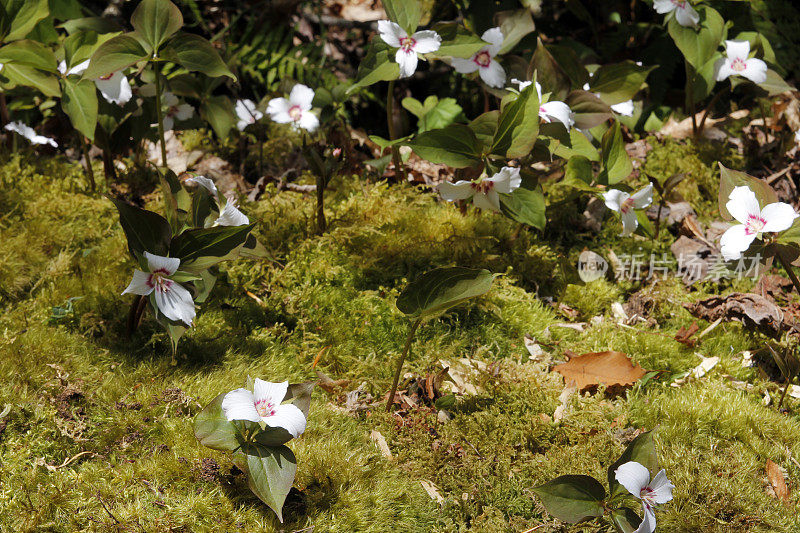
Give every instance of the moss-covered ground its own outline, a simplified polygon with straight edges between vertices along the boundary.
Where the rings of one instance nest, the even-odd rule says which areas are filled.
[[[719,325],[694,349],[672,340],[676,331],[694,320],[681,304],[733,287],[708,283],[688,292],[677,279],[647,285],[656,325],[622,326],[614,319],[610,304],[623,301],[641,286],[600,281],[586,286],[569,286],[566,268],[583,248],[666,252],[674,237],[665,231],[658,242],[618,239],[619,222],[608,216],[600,235],[574,228],[580,205],[559,209],[545,233],[521,231],[507,218],[470,210],[466,216],[426,191],[354,177],[337,179],[327,197],[329,233],[314,235],[312,197],[269,189],[262,200],[243,206],[274,259],[229,264],[193,330],[182,340],[178,364],[171,367],[168,337],[149,316],[130,339],[124,331],[130,298],[120,295],[133,271],[112,204],[100,195],[87,193],[80,167],[64,161],[23,155],[1,160],[0,175],[0,531],[309,531],[320,532],[453,531],[606,531],[605,526],[562,524],[547,515],[531,488],[561,474],[590,474],[602,480],[635,431],[656,429],[660,460],[676,487],[674,500],[657,513],[660,532],[791,532],[800,528],[800,498],[793,494],[788,505],[768,493],[765,466],[769,458],[787,469],[790,488],[800,476],[800,420],[795,399],[782,414],[762,402],[763,393],[778,388],[741,364],[741,351],[760,347],[764,341],[734,324]],[[439,370],[438,359],[472,358],[490,364],[492,371],[474,378],[481,394],[457,399],[448,422],[440,422],[434,409],[420,408],[401,418],[378,408],[354,415],[318,386],[314,394],[307,432],[290,444],[299,459],[297,479],[284,511],[285,525],[250,493],[228,456],[199,446],[192,434],[192,417],[217,394],[243,385],[247,375],[295,382],[318,379],[315,370],[383,397],[409,326],[393,302],[408,280],[431,267],[453,264],[487,268],[501,275],[488,295],[420,328],[404,371],[422,374]],[[530,360],[523,341],[526,334],[538,339],[556,361],[566,352],[619,350],[658,375],[616,396],[599,393],[572,396],[562,421],[552,421],[564,385],[561,376]],[[717,177],[713,154],[675,143],[655,147],[645,164],[651,174],[691,171],[683,193],[710,219]],[[591,324],[584,333],[553,325],[568,320],[546,301],[549,296],[571,307]],[[678,387],[670,385],[700,362],[697,353],[722,359],[707,376]],[[384,435],[393,458],[385,458],[369,435],[373,429]],[[432,482],[444,500],[439,504],[424,491],[420,481]],[[731,380],[753,383],[752,391],[738,389]]]

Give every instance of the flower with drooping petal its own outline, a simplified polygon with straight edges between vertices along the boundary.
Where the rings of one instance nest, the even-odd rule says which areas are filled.
[[[212,196],[217,197],[218,191],[214,181],[204,176],[198,176],[192,176],[184,180],[184,183],[201,186],[207,190]]]
[[[57,149],[58,145],[54,139],[37,134],[34,129],[18,121],[16,122],[12,122],[5,125],[4,129],[8,131],[12,131],[24,137],[33,144],[38,145],[47,144]]]
[[[255,123],[263,117],[263,113],[257,109],[256,103],[249,99],[241,99],[236,101],[235,110],[238,119],[237,128],[239,131],[243,131],[247,126]]]
[[[503,67],[499,64],[495,58],[501,49],[504,37],[499,27],[495,27],[487,30],[482,34],[481,39],[489,43],[480,50],[469,59],[459,58],[451,58],[452,65],[457,72],[464,74],[468,74],[478,71],[481,78],[488,86],[495,88],[503,88],[506,78],[506,73]]]
[[[125,105],[132,97],[132,90],[129,81],[122,71],[117,71],[107,75],[96,79],[94,83],[106,101],[119,105]]]
[[[186,103],[180,103],[178,98],[172,92],[164,92],[162,101],[165,108],[165,112],[163,120],[164,132],[169,131],[173,129],[175,124],[175,120],[182,121],[188,120],[193,116],[195,111],[193,107]]]
[[[236,207],[236,202],[232,199],[228,199],[213,226],[240,226],[249,224],[249,218],[245,215]]]
[[[612,105],[610,107],[613,111],[621,115],[630,117],[633,116],[634,110],[634,104],[632,99],[627,101]]]
[[[435,31],[427,30],[419,31],[409,36],[405,30],[396,23],[388,20],[382,20],[377,23],[380,37],[385,43],[394,48],[398,48],[395,59],[399,66],[401,78],[409,77],[415,72],[418,62],[418,54],[432,53],[440,48],[441,38]]]
[[[674,11],[677,22],[681,25],[687,27],[694,27],[699,23],[700,17],[698,13],[692,6],[688,0],[654,0],[654,7],[657,13],[664,14]]]
[[[267,112],[273,121],[279,123],[290,123],[295,128],[302,128],[312,133],[319,126],[319,120],[311,111],[314,92],[311,88],[301,84],[298,84],[293,87],[288,99],[284,98],[274,98],[268,103]]]
[[[171,278],[180,267],[180,259],[159,256],[144,251],[145,260],[147,260],[149,273],[136,269],[131,282],[122,294],[131,293],[143,296],[147,296],[154,292],[157,308],[164,316],[173,321],[182,322],[190,327],[196,315],[192,294],[188,290]]]
[[[90,62],[90,60],[88,59],[74,66],[68,70],[67,67],[66,61],[60,61],[58,65],[58,70],[61,74],[65,76],[76,75],[80,75],[87,70]]]
[[[726,57],[720,58],[715,65],[717,81],[722,81],[733,75],[737,75],[742,76],[758,84],[767,80],[767,66],[765,62],[756,58],[749,58],[750,48],[750,43],[747,41],[726,40]]]
[[[651,184],[632,194],[616,189],[612,189],[603,194],[606,207],[619,213],[622,222],[623,230],[621,236],[628,236],[634,232],[638,226],[638,220],[636,216],[635,209],[643,209],[649,206],[652,202],[652,194],[653,186]]]
[[[672,491],[675,487],[667,478],[664,469],[660,470],[651,481],[649,469],[637,462],[631,461],[619,466],[615,471],[615,479],[635,497],[642,501],[644,516],[641,525],[632,533],[653,533],[656,528],[656,522],[654,510],[654,505],[667,503],[673,499]]]
[[[262,422],[270,427],[283,428],[295,438],[304,432],[306,427],[306,417],[298,407],[290,403],[282,404],[288,389],[288,382],[274,383],[255,378],[253,392],[243,388],[237,389],[226,394],[223,399],[221,407],[228,421],[241,420],[256,422]]]
[[[574,124],[574,114],[566,103],[559,101],[550,101],[542,103],[542,89],[540,84],[536,81],[535,86],[540,102],[539,115],[545,123],[549,123],[555,120],[561,122],[569,130]]]
[[[475,181],[460,180],[455,183],[443,182],[438,187],[438,191],[445,200],[450,201],[472,199],[475,206],[480,208],[500,212],[500,199],[499,194],[510,194],[521,185],[520,168],[504,167],[499,172],[490,178],[485,178]]]
[[[754,192],[748,186],[737,186],[730,193],[726,208],[732,217],[740,223],[733,226],[726,230],[720,239],[721,252],[725,260],[729,261],[741,258],[743,252],[747,250],[755,239],[763,232],[771,233],[783,231],[791,227],[795,219],[799,216],[790,205],[782,202],[771,203],[762,209]]]

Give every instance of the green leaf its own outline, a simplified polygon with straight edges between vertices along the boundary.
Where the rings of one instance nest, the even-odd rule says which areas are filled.
[[[431,29],[439,34],[442,39],[439,49],[431,55],[439,57],[446,57],[469,58],[479,51],[488,44],[477,35],[467,29],[463,25],[456,23],[437,23]]]
[[[612,521],[618,533],[632,533],[638,528],[642,521],[635,511],[627,507],[621,507],[612,511],[611,515]]]
[[[90,80],[82,80],[76,81],[71,78],[65,78],[61,80],[63,90],[62,103],[62,108],[69,118],[74,128],[93,142],[97,125],[98,103],[95,83]]]
[[[590,160],[584,156],[580,155],[576,155],[569,158],[565,167],[565,181],[572,181],[576,180],[587,184],[591,184],[594,178],[592,164]]]
[[[137,260],[137,256],[141,257],[145,251],[162,256],[166,256],[169,249],[172,232],[168,221],[156,213],[133,206],[119,199],[108,198],[113,202],[119,213],[121,225],[126,236],[131,254]]]
[[[613,113],[609,105],[602,100],[596,95],[591,92],[580,90],[576,90],[569,93],[565,100],[565,102],[574,113],[575,127],[583,130],[590,129],[604,122],[613,117]]]
[[[222,409],[222,402],[227,393],[221,393],[216,397],[195,417],[193,427],[194,435],[201,444],[212,449],[231,452],[235,451],[241,446],[242,436],[234,423],[228,421]]]
[[[498,54],[503,55],[509,52],[527,35],[535,31],[535,25],[532,17],[531,10],[522,8],[524,9],[497,12],[495,16],[503,36],[503,42]]]
[[[712,93],[716,84],[716,71],[715,66],[717,59],[722,57],[722,53],[716,52],[712,56],[699,70],[690,65],[688,67],[688,75],[691,80],[691,88],[693,95],[694,102],[699,102],[703,100]]]
[[[151,50],[157,52],[163,43],[183,26],[183,18],[178,7],[168,0],[142,0],[131,17],[131,23],[135,30],[149,46]]]
[[[238,119],[234,112],[234,105],[227,96],[222,95],[208,97],[201,102],[200,109],[201,116],[209,123],[217,136],[221,139],[225,139],[236,125]]]
[[[295,456],[287,446],[269,447],[258,444],[245,444],[242,449],[233,457],[237,464],[247,475],[249,487],[257,497],[270,507],[276,514],[279,520],[283,523],[282,508],[286,498],[293,484],[297,468]]]
[[[419,132],[428,131],[434,129],[441,129],[455,122],[463,113],[462,109],[454,98],[444,98],[440,100],[436,96],[432,95],[426,98],[424,104],[412,97],[407,97],[402,100],[402,106],[418,118],[417,128]]]
[[[771,69],[767,69],[767,80],[757,85],[761,88],[767,91],[769,96],[774,96],[788,91],[792,91],[796,90],[793,86],[789,85],[778,73]]]
[[[717,11],[706,5],[701,4],[694,6],[700,17],[700,21],[697,28],[687,27],[680,25],[675,17],[671,17],[667,25],[668,31],[676,45],[683,54],[687,62],[696,68],[702,67],[711,57],[715,53],[723,38],[725,26],[725,21]]]
[[[48,0],[25,0],[21,5],[19,9],[13,16],[8,33],[3,40],[7,42],[13,41],[25,38],[34,28],[38,23],[48,17],[50,12],[48,2]]]
[[[20,86],[31,87],[40,91],[46,96],[53,97],[58,97],[62,94],[58,78],[53,75],[23,64],[13,63],[5,64],[0,74],[0,77],[4,78],[8,80],[6,88],[12,88],[16,86]]]
[[[60,26],[70,35],[81,31],[93,31],[99,34],[121,32],[123,29],[117,22],[110,18],[104,17],[87,17],[83,18],[74,19],[63,22]]]
[[[468,126],[473,132],[479,141],[484,145],[490,146],[496,133],[500,114],[500,110],[491,110],[480,115],[469,123]]]
[[[521,186],[515,190],[509,195],[501,194],[500,199],[501,210],[503,214],[515,221],[543,230],[546,223],[544,194],[540,186],[530,189]]]
[[[414,318],[428,318],[438,315],[455,306],[469,299],[485,294],[491,287],[494,277],[492,273],[484,269],[475,269],[460,267],[446,267],[432,270],[423,274],[417,279],[408,285],[399,296],[396,303],[399,310],[408,316]]]
[[[65,62],[68,69],[81,63],[90,58],[101,45],[119,34],[115,33],[99,34],[93,31],[80,31],[74,33],[65,39],[63,43],[64,55]]]
[[[309,417],[310,405],[312,393],[316,385],[316,382],[302,382],[304,383],[290,384],[287,390],[286,396],[284,397],[283,402],[290,401],[303,412],[307,419]]]
[[[216,260],[211,259],[211,264],[218,262],[236,248],[244,243],[254,224],[240,226],[221,226],[202,229],[189,229],[176,236],[172,241],[170,247],[170,257],[176,257],[181,259],[181,268],[191,265],[193,270],[198,268],[200,264],[207,268],[209,264],[208,258],[216,258]]]
[[[653,431],[649,431],[638,435],[627,447],[619,459],[609,466],[607,474],[611,497],[613,498],[619,495],[627,493],[626,489],[618,482],[616,481],[615,474],[616,469],[623,464],[633,461],[639,463],[647,468],[650,472],[652,477],[658,468],[658,461],[657,452],[655,446],[655,435]]]
[[[198,187],[192,195],[192,199],[190,215],[190,219],[193,227],[198,228],[204,228],[206,219],[210,216],[215,206],[214,201],[209,191],[203,187]]]
[[[197,35],[186,33],[179,33],[165,45],[160,54],[163,59],[176,63],[191,71],[200,72],[210,77],[217,77],[228,76],[236,82],[236,78],[222,59],[217,51],[209,41]]]
[[[648,75],[657,66],[640,66],[630,60],[618,63],[603,65],[596,71],[590,81],[591,92],[597,93],[606,104],[613,105],[629,100],[642,88]]]
[[[28,40],[20,40],[8,44],[0,48],[0,64],[17,63],[47,72],[57,73],[57,60],[53,52],[36,41]]]
[[[621,131],[619,123],[615,122],[613,126],[603,135],[601,142],[602,162],[603,166],[598,178],[599,183],[606,185],[617,183],[628,177],[634,169],[625,148],[625,143]]]
[[[602,516],[604,512],[603,501],[606,495],[604,487],[594,477],[583,475],[565,475],[554,479],[542,485],[533,488],[533,492],[540,498],[549,513],[560,520],[570,523],[576,523]]]
[[[592,161],[600,161],[600,154],[585,135],[573,127],[569,133],[569,139],[568,143],[561,143],[553,148],[552,154],[567,160],[574,155],[582,155]],[[544,130],[546,125],[543,125],[542,130]]]
[[[390,56],[390,50],[388,45],[378,38],[374,38],[368,47],[364,58],[360,64],[358,70],[356,77],[356,82],[347,91],[349,94],[358,88],[366,87],[378,82],[396,80],[399,76],[399,67],[397,63],[391,61]]]
[[[124,69],[141,61],[148,60],[150,55],[142,46],[139,41],[129,34],[125,34],[114,37],[102,44],[93,54],[89,65],[83,76],[86,79],[96,79]]]
[[[419,24],[421,16],[421,9],[418,0],[384,0],[383,5],[387,15],[391,21],[395,22],[410,35],[415,32]]]
[[[532,150],[539,132],[539,100],[534,85],[532,84],[521,92],[515,100],[506,104],[501,111],[497,129],[494,138],[491,153],[511,158],[524,157]]]
[[[564,101],[571,88],[571,83],[568,75],[564,71],[547,48],[539,38],[537,42],[537,47],[532,57],[528,70],[528,75],[529,79],[534,79],[534,75],[542,86],[544,92],[551,92],[553,100]]]
[[[770,185],[763,180],[750,176],[746,173],[726,168],[719,162],[720,172],[720,180],[718,200],[718,205],[720,214],[724,220],[733,220],[732,216],[728,211],[726,207],[730,195],[734,188],[738,186],[747,186],[754,192],[762,208],[767,205],[778,201],[777,195]]]
[[[473,132],[467,125],[453,124],[445,128],[429,131],[422,133],[412,140],[408,144],[417,155],[431,162],[443,164],[456,168],[462,168],[472,166],[480,162],[481,152],[481,145]]]

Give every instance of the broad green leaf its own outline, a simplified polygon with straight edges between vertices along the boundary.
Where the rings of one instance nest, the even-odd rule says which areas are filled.
[[[97,93],[95,83],[90,80],[82,80],[76,81],[72,78],[65,78],[61,80],[62,86],[62,108],[69,118],[74,128],[87,138],[93,141],[97,124],[98,106]]]
[[[734,188],[738,186],[747,186],[754,192],[762,208],[767,205],[778,201],[777,195],[770,185],[763,180],[750,176],[746,173],[726,168],[719,162],[720,172],[720,180],[718,200],[718,205],[720,214],[724,220],[733,220],[732,216],[728,211],[726,207],[730,195]]]
[[[366,87],[378,82],[396,80],[399,76],[399,68],[398,64],[392,61],[393,53],[390,57],[390,51],[388,46],[376,37],[369,45],[365,56],[359,66],[356,78],[356,82],[348,89],[348,93],[352,92],[358,88]]]
[[[613,113],[609,105],[602,100],[596,95],[590,92],[582,90],[574,90],[569,93],[565,100],[565,102],[570,108],[574,114],[575,127],[581,129],[590,129],[604,122],[613,117]]]
[[[150,55],[130,33],[114,37],[103,44],[93,53],[89,66],[82,76],[86,79],[96,79],[124,69],[140,61],[148,60]]]
[[[383,0],[384,9],[390,20],[396,23],[410,35],[415,32],[419,24],[421,16],[421,9],[418,0]]]
[[[618,533],[633,533],[638,528],[642,521],[635,511],[627,507],[621,507],[612,511],[611,516],[615,528]]]
[[[787,245],[795,247],[796,250],[798,245],[800,245],[800,218],[796,218],[791,226],[786,230],[778,234],[777,243],[783,245]]]
[[[586,68],[576,52],[571,46],[563,45],[547,45],[546,49],[552,56],[556,63],[570,79],[571,87],[581,87],[589,81],[590,77]]]
[[[315,389],[316,382],[302,382],[304,383],[290,384],[288,388],[286,396],[284,397],[283,402],[290,401],[302,411],[307,418],[309,415],[311,398],[314,387]]]
[[[196,289],[194,300],[196,304],[202,304],[207,299],[216,283],[217,277],[207,269],[200,271],[201,279],[193,283]]]
[[[234,227],[220,226],[203,229],[189,229],[176,236],[172,241],[170,247],[170,257],[180,258],[182,267],[190,265],[197,267],[196,263],[202,258],[221,258],[227,256],[236,248],[244,243],[254,224]]]
[[[45,96],[54,97],[58,97],[62,94],[58,78],[53,75],[23,64],[14,63],[4,64],[2,71],[0,71],[0,78],[4,78],[8,80],[10,87],[19,86],[32,87],[42,92]]]
[[[568,159],[575,155],[581,155],[592,161],[600,161],[600,154],[587,137],[581,132],[574,128],[569,131],[569,143],[560,143],[552,147],[552,154],[564,159]],[[545,129],[543,124],[542,130]]]
[[[48,17],[50,12],[48,2],[48,0],[25,0],[21,5],[19,9],[14,15],[11,21],[9,31],[3,40],[7,42],[13,41],[25,38],[34,28],[39,22]]]
[[[790,92],[796,90],[793,86],[789,85],[778,73],[771,69],[767,69],[767,80],[757,85],[761,88],[767,91],[769,96],[773,96],[781,94],[788,91]]]
[[[657,67],[653,66],[640,66],[630,60],[623,62],[601,66],[594,74],[590,81],[591,92],[597,93],[606,104],[613,105],[629,100],[642,88],[649,73]]]
[[[500,204],[502,213],[513,220],[536,228],[542,230],[544,229],[546,223],[544,194],[540,186],[531,189],[520,187],[513,191],[510,195],[500,194]]]
[[[552,92],[552,99],[560,101],[564,101],[571,88],[571,82],[569,77],[564,71],[540,39],[537,42],[537,47],[532,57],[528,70],[528,79],[534,79],[534,75],[543,88],[543,92]]]
[[[617,183],[623,180],[629,176],[633,170],[633,166],[625,149],[625,143],[621,131],[619,123],[615,122],[613,126],[604,134],[601,140],[602,166],[601,172],[598,176],[598,182],[605,185]]]
[[[235,81],[236,78],[222,59],[217,51],[209,41],[197,35],[186,33],[179,33],[164,46],[160,53],[163,59],[176,63],[191,71],[200,72],[210,77],[218,77],[227,76]]]
[[[576,155],[568,159],[565,168],[565,180],[570,181],[576,180],[587,184],[591,184],[594,178],[592,164],[590,160],[584,156]]]
[[[168,0],[142,0],[131,17],[131,24],[137,32],[149,46],[151,50],[157,52],[163,43],[183,26],[183,18],[178,7]]]
[[[463,25],[456,23],[438,23],[432,27],[432,30],[437,32],[442,39],[441,45],[437,51],[432,54],[438,57],[446,57],[469,58],[479,51],[488,44],[477,35],[467,29]]]
[[[540,498],[549,513],[560,520],[570,523],[576,523],[602,516],[604,512],[603,501],[606,495],[604,487],[595,478],[585,475],[564,475],[556,478],[542,485],[533,488],[533,492]]]
[[[496,19],[504,38],[498,54],[506,54],[512,50],[525,36],[535,31],[535,26],[530,9],[517,9],[519,10],[503,11],[496,13]]]
[[[123,29],[117,22],[110,18],[104,17],[85,17],[66,21],[60,25],[69,35],[81,31],[93,31],[99,34],[121,32]]]
[[[618,482],[616,481],[615,474],[616,469],[623,464],[633,461],[641,464],[647,468],[653,477],[656,473],[658,468],[658,461],[657,452],[655,446],[655,435],[653,431],[649,431],[641,434],[634,439],[627,447],[619,459],[609,466],[607,474],[611,498],[627,493],[626,489]]]
[[[454,98],[444,98],[440,100],[436,96],[432,95],[426,98],[424,104],[412,97],[407,97],[402,100],[402,106],[415,115],[418,119],[417,127],[419,132],[443,128],[453,123],[462,116],[463,111]]]
[[[287,446],[269,447],[258,444],[245,444],[240,451],[235,454],[234,460],[240,468],[247,473],[248,484],[253,493],[275,512],[279,520],[283,523],[282,508],[286,498],[293,484],[297,468],[295,456]]]
[[[453,124],[445,128],[428,131],[420,134],[408,144],[417,155],[431,162],[443,164],[456,168],[462,168],[472,166],[480,162],[481,150],[480,144],[474,133],[467,125]]]
[[[700,69],[696,69],[692,66],[688,64],[687,73],[691,80],[691,89],[693,93],[694,102],[699,102],[703,100],[712,93],[716,85],[716,72],[715,65],[717,60],[722,57],[722,53],[716,52],[712,56]]]
[[[491,110],[480,115],[469,123],[468,126],[473,132],[477,138],[482,144],[487,146],[491,145],[493,139],[496,133],[500,114],[500,110]]]
[[[206,220],[211,214],[213,209],[215,208],[215,203],[209,191],[203,187],[197,187],[197,188],[192,195],[192,200],[190,214],[190,220],[193,227],[198,228],[204,228]]]
[[[491,153],[512,158],[523,157],[529,154],[535,144],[539,129],[540,120],[539,115],[539,99],[533,83],[520,93],[516,100],[505,105],[501,111],[497,129],[492,145]]]
[[[74,33],[66,38],[63,43],[64,53],[64,59],[68,69],[73,67],[91,58],[94,53],[101,45],[119,34],[120,33],[113,33],[99,34],[93,31],[80,31]]]
[[[121,225],[126,236],[131,254],[135,259],[146,251],[156,255],[167,256],[169,249],[172,232],[168,221],[156,213],[133,206],[119,199],[108,198],[113,202],[119,213]]]
[[[195,417],[193,427],[194,435],[201,444],[212,449],[231,452],[236,451],[241,445],[242,437],[234,423],[228,421],[222,409],[222,402],[227,393],[221,393],[216,397]]]
[[[218,95],[216,96],[211,96],[202,101],[200,108],[201,115],[211,126],[217,136],[221,139],[225,139],[236,125],[237,118],[234,112],[234,105],[226,95]]]
[[[485,294],[491,287],[494,277],[492,273],[484,269],[475,269],[460,267],[446,267],[432,270],[423,274],[417,279],[408,285],[399,296],[396,303],[399,310],[408,316],[414,318],[428,318],[438,315],[455,306],[469,299]]]
[[[36,41],[28,40],[20,40],[8,44],[0,48],[0,64],[15,63],[24,65],[38,69],[46,72],[57,73],[57,60],[53,52]]]
[[[681,26],[675,17],[671,17],[667,25],[668,31],[673,40],[682,53],[687,62],[696,68],[702,67],[711,57],[715,53],[723,38],[725,26],[725,21],[717,11],[706,5],[701,4],[694,6],[701,18],[697,28]]]

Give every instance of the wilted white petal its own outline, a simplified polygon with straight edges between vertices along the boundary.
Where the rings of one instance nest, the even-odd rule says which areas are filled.
[[[295,438],[302,434],[305,430],[306,426],[306,418],[302,411],[296,406],[292,404],[284,404],[275,406],[273,415],[262,419],[269,427],[280,427],[286,430]]]
[[[243,388],[239,388],[226,394],[223,399],[221,407],[228,421],[239,420],[246,420],[258,423],[261,419],[255,407],[255,399],[253,393],[248,390]]]
[[[745,224],[753,217],[759,217],[761,213],[760,205],[754,192],[748,186],[736,186],[731,192],[729,196],[729,200],[726,204],[727,211],[740,223]]]
[[[652,202],[652,197],[653,185],[649,184],[639,191],[631,195],[631,199],[633,200],[633,204],[634,208],[639,209],[643,209],[649,206]]]
[[[396,53],[395,59],[398,64],[400,73],[400,78],[410,77],[416,70],[418,62],[418,57],[416,52],[412,50],[406,50],[403,48],[399,48]]]
[[[144,296],[149,294],[153,291],[153,287],[148,283],[150,276],[150,274],[137,269],[134,272],[132,280],[122,294],[130,293]]]
[[[170,280],[163,290],[155,289],[155,298],[158,309],[170,320],[182,322],[187,325],[191,326],[196,314],[193,299],[190,292],[178,283]]]
[[[619,466],[615,471],[615,479],[634,496],[641,499],[641,492],[648,484],[650,480],[650,474],[647,468],[635,461],[629,461]]]
[[[419,31],[413,34],[412,38],[415,42],[413,49],[414,51],[422,54],[434,52],[440,48],[442,38],[435,31],[427,30]]]
[[[378,21],[378,29],[380,38],[388,45],[395,48],[400,47],[400,39],[407,37],[407,33],[397,24],[388,20]]]
[[[441,196],[448,201],[463,200],[472,196],[473,194],[472,182],[463,180],[461,180],[455,183],[447,182],[443,182],[438,185],[438,190]]]
[[[504,68],[495,60],[493,60],[485,67],[481,67],[479,71],[479,75],[486,84],[494,88],[501,88],[505,85],[506,75]]]
[[[619,212],[624,201],[631,197],[627,192],[616,189],[611,189],[603,194],[604,201],[606,206],[611,210]]]
[[[761,213],[761,217],[765,222],[762,231],[767,232],[778,232],[783,231],[791,227],[795,220],[799,215],[795,211],[791,205],[781,202],[777,202],[765,206]]]
[[[298,106],[304,111],[309,111],[312,107],[312,103],[314,96],[314,90],[302,84],[296,84],[293,88],[290,94],[289,99],[290,106]]]
[[[676,487],[667,479],[664,468],[658,472],[649,485],[649,487],[652,492],[653,501],[658,504],[663,504],[673,499],[672,490]]]
[[[743,224],[738,224],[727,229],[720,239],[720,250],[723,257],[726,261],[738,259],[742,257],[742,253],[748,249],[756,237],[756,233],[751,233],[747,231],[747,227]]]
[[[144,252],[144,255],[148,263],[148,267],[151,272],[163,272],[165,275],[170,276],[176,272],[180,265],[180,258],[172,258],[155,255],[148,252]]]
[[[228,201],[217,219],[214,223],[214,226],[240,226],[249,224],[249,218],[240,211],[235,205],[233,201]]]

